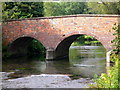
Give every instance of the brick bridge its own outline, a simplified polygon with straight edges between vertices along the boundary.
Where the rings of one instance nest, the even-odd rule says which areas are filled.
[[[114,25],[114,23],[118,23],[118,19],[120,19],[119,15],[68,15],[70,16],[65,16],[47,17],[34,18],[15,20],[10,20],[6,22],[2,25],[3,37],[3,44],[6,45],[10,45],[10,47],[12,51],[12,53],[20,53],[20,48],[23,48],[25,49],[30,40],[35,39],[41,42],[46,49],[46,59],[55,59],[61,57],[68,56],[69,54],[69,48],[72,42],[78,37],[83,34],[89,35],[100,41],[106,50],[106,51],[110,51],[113,47],[111,45],[111,40],[114,39],[113,32],[114,34],[114,30],[112,30],[112,28]],[[23,49],[22,49],[22,53],[24,52]]]

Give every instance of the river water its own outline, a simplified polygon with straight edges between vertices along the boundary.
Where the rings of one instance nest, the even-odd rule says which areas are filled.
[[[105,53],[105,49],[101,46],[71,46],[69,50],[69,60],[63,60],[45,61],[41,61],[41,59],[39,58],[25,58],[27,57],[22,58],[12,59],[6,60],[2,62],[2,71],[5,72],[14,72],[14,74],[10,77],[13,78],[17,78],[26,76],[31,75],[48,74],[62,74],[78,75],[81,77],[88,78],[92,78],[95,74],[100,75],[102,73],[106,72],[106,66]]]

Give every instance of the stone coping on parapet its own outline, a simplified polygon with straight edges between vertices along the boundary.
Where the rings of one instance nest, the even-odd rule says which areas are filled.
[[[56,16],[42,17],[35,17],[31,18],[17,19],[11,19],[6,21],[6,22],[15,21],[29,20],[33,20],[46,19],[50,19],[59,18],[63,18],[76,17],[120,17],[120,15],[115,14],[117,15],[111,14],[77,14],[75,15],[66,15],[60,16]]]

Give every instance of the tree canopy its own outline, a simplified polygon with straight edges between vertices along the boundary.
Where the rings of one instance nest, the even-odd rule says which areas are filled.
[[[88,3],[87,4],[88,11],[89,13],[98,14],[120,14],[120,2],[90,2]]]
[[[120,2],[3,2],[2,5],[3,8],[2,13],[3,13],[2,15],[3,21],[10,19],[14,19],[29,18],[35,17],[48,16],[56,16],[65,15],[82,14],[120,14]]]
[[[15,19],[24,18],[39,17],[43,16],[43,2],[5,2],[1,5],[4,5],[2,6],[3,8],[2,13],[3,11],[3,18],[2,16],[3,20],[10,19]]]
[[[49,2],[45,2],[44,5],[44,16],[52,16],[67,15],[77,14],[81,14],[85,13],[84,10],[86,7],[85,3],[83,2],[57,2],[53,3]]]

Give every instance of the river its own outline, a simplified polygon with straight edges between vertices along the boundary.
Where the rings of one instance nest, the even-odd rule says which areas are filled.
[[[6,60],[4,61],[3,59],[2,66],[2,71],[5,72],[14,72],[14,74],[9,75],[9,78],[14,78],[25,77],[31,75],[48,74],[64,74],[77,76],[85,78],[93,78],[95,74],[99,75],[106,72],[106,66],[105,53],[105,49],[101,46],[71,46],[69,50],[69,60],[63,60],[45,61],[41,61],[41,59],[39,58],[26,58],[28,57],[13,59]]]
[[[73,88],[89,88],[89,84],[95,83],[90,79],[94,78],[95,75],[99,75],[98,76],[102,73],[105,73],[106,71],[105,49],[101,46],[71,46],[69,50],[69,60],[63,59],[65,60],[57,60],[49,61],[45,61],[45,59],[36,57],[32,58],[23,57],[15,59],[13,59],[3,60],[2,65],[2,77],[3,75],[2,86],[4,88],[72,88],[71,90],[75,90]]]

